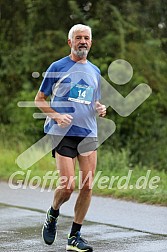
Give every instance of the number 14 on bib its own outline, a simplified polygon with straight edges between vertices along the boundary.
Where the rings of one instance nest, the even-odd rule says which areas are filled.
[[[89,104],[91,103],[93,96],[93,87],[85,85],[80,84],[76,84],[72,83],[69,96],[68,100],[80,103]]]

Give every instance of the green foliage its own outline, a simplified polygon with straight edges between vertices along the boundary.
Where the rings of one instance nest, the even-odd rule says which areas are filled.
[[[102,172],[97,182],[94,187],[94,192],[97,194],[123,198],[132,200],[136,200],[140,202],[154,203],[166,205],[167,203],[167,196],[166,191],[167,187],[166,182],[166,178],[167,174],[162,171],[158,171],[150,166],[149,167],[138,164],[139,165],[134,165],[131,161],[130,155],[130,151],[124,149],[118,150],[114,150],[110,147],[110,151],[102,148],[98,149],[98,157],[97,172],[102,170]],[[157,187],[153,189],[153,188],[149,187],[149,181],[154,177],[159,177],[159,181],[156,184]],[[149,178],[146,187],[142,187],[143,183],[142,176]],[[109,181],[108,183],[101,177],[105,177],[105,176],[109,177]],[[128,181],[127,177],[130,178],[126,188],[125,181]],[[101,186],[101,189],[99,185],[103,185],[103,189]],[[121,181],[122,178],[122,181],[119,185],[119,180]],[[131,187],[129,187],[133,185],[133,191]],[[141,186],[140,189],[137,185]],[[99,182],[102,178],[101,183]],[[149,176],[147,177],[147,173]]]
[[[98,160],[97,169],[94,182],[93,193],[97,195],[104,195],[131,200],[153,204],[167,205],[167,183],[166,185],[167,174],[164,172],[155,170],[150,167],[145,167],[138,165],[132,166],[130,159],[130,153],[124,149],[118,151],[111,149],[107,151],[102,148],[98,149]],[[0,178],[6,181],[13,180],[9,182],[15,183],[15,185],[22,186],[25,184],[29,185],[30,183],[36,187],[38,183],[34,178],[38,176],[41,180],[40,185],[42,188],[44,181],[44,177],[49,173],[50,177],[55,171],[55,160],[51,157],[51,153],[47,154],[44,158],[40,160],[36,163],[30,168],[26,170],[20,169],[17,165],[15,161],[19,155],[29,147],[29,145],[26,141],[26,145],[20,141],[15,143],[12,142],[10,145],[6,146],[0,144],[0,150],[1,154],[0,159],[1,166],[0,173]],[[57,179],[53,175],[52,179],[54,180],[48,179],[45,184],[43,189],[48,189],[46,188],[54,189],[58,183]],[[137,188],[136,185],[137,181],[142,177],[140,176],[146,176],[149,169],[150,175],[145,189],[142,187],[143,181],[140,182],[141,188]],[[158,187],[155,189],[149,189],[149,182],[154,176],[158,176],[160,179],[160,181],[154,185]],[[121,187],[126,183],[123,179],[119,186],[119,179],[128,176],[129,172],[131,172],[129,183],[127,184],[127,188]],[[107,176],[109,179],[109,183],[104,182],[104,178]],[[76,190],[78,187],[78,183],[79,179],[77,175],[76,186]],[[132,184],[134,186],[133,190],[129,188]],[[111,183],[113,177],[115,180]]]
[[[33,119],[32,114],[38,110],[34,108],[19,108],[16,103],[21,100],[28,101],[33,101],[42,80],[42,74],[52,62],[69,54],[69,48],[67,44],[67,36],[69,28],[76,23],[84,23],[92,27],[93,35],[93,45],[89,56],[90,60],[100,68],[103,77],[111,83],[121,94],[125,96],[140,83],[148,83],[153,91],[152,95],[135,111],[128,118],[122,118],[110,108],[108,108],[108,118],[110,118],[116,123],[117,129],[113,136],[108,139],[103,147],[110,152],[111,147],[117,150],[124,149],[128,150],[129,161],[134,165],[137,164],[146,165],[161,170],[167,170],[167,164],[166,159],[167,153],[166,149],[167,141],[167,103],[166,94],[167,90],[166,83],[167,76],[166,65],[166,56],[167,42],[166,38],[167,28],[166,20],[167,14],[167,9],[163,0],[159,1],[154,0],[152,1],[134,1],[130,0],[126,1],[104,1],[100,0],[84,1],[75,1],[65,0],[61,1],[49,0],[45,1],[39,0],[19,0],[15,1],[9,0],[1,0],[2,15],[1,26],[1,87],[0,117],[1,125],[1,139],[5,142],[8,136],[11,142],[24,141],[33,142],[42,136],[43,120],[37,120]],[[108,77],[108,67],[112,61],[119,58],[122,58],[130,62],[134,71],[133,79],[127,84],[123,86],[119,86],[112,83]],[[32,72],[40,72],[40,78],[35,80],[32,76]]]
[[[35,96],[36,91],[30,92],[25,91],[27,90],[23,90],[18,93],[18,97],[14,98],[11,103],[8,104],[5,111],[6,111],[6,116],[8,119],[9,124],[2,124],[0,134],[1,142],[6,147],[12,145],[10,144],[17,145],[19,144],[17,143],[27,143],[25,144],[30,145],[32,144],[38,140],[44,135],[43,132],[43,120],[37,120],[33,118],[33,113],[39,112],[38,108],[32,107],[20,107],[19,108],[18,103],[22,101],[33,101]]]

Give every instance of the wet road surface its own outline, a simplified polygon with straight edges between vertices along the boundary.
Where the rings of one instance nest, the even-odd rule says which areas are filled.
[[[111,197],[101,197],[92,195],[92,198],[90,207],[86,216],[85,220],[93,222],[97,222],[103,224],[109,224],[116,227],[126,228],[153,234],[167,235],[167,207],[144,204],[137,203],[123,200],[115,199]],[[11,189],[10,183],[0,182],[0,203],[12,205],[18,207],[29,208],[43,211],[45,212],[51,204],[53,199],[54,194],[54,190],[49,191],[47,190],[41,190],[41,188],[32,189],[28,186],[24,188]],[[61,206],[61,214],[68,217],[73,217],[73,211],[75,203],[77,199],[78,193],[74,192],[71,196],[69,201],[68,201]]]
[[[39,212],[0,204],[0,252],[11,252],[15,251],[26,252],[64,252],[67,240],[67,235],[70,229],[73,218],[61,216],[59,219],[58,230],[58,237],[56,242],[52,246],[45,245],[41,237],[41,230],[43,223],[45,219],[45,214],[43,211]],[[82,230],[83,237],[88,240],[93,247],[95,252],[167,252],[167,237],[160,235],[155,235],[147,233],[130,230],[122,228],[113,227],[112,225],[101,224],[85,221]]]

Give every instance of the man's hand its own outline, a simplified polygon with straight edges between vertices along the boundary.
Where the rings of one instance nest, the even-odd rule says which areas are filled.
[[[58,127],[59,126],[62,128],[64,128],[70,125],[72,121],[73,117],[70,115],[66,114],[62,114],[56,113],[55,118],[54,116],[54,120],[58,123]]]
[[[102,104],[97,101],[96,103],[96,107],[95,107],[97,112],[100,117],[104,117],[106,114],[106,106]]]

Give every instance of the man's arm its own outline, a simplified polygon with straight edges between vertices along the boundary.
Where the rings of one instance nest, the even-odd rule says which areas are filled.
[[[47,101],[46,102],[47,97],[43,92],[39,91],[38,92],[35,98],[35,105],[44,113],[57,122],[59,126],[63,128],[68,126],[71,122],[73,118],[71,115],[65,114],[61,114],[52,109],[49,105]]]

